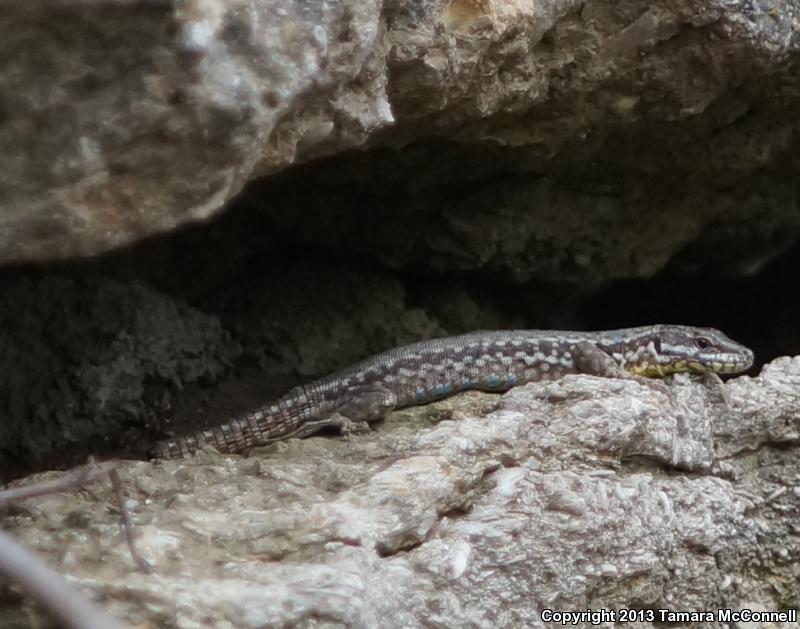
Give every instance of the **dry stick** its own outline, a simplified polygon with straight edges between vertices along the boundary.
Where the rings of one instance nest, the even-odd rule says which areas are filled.
[[[18,586],[46,609],[58,621],[65,626],[77,629],[126,629],[124,625],[97,607],[79,591],[70,586],[64,579],[45,565],[41,560],[21,546],[0,530],[0,576],[7,582]]]
[[[24,500],[44,495],[70,490],[96,480],[118,467],[121,463],[115,462],[96,463],[91,458],[87,464],[69,472],[56,479],[13,489],[4,490],[0,491],[0,508],[10,502]]]
[[[120,462],[108,462],[97,464],[91,456],[89,461],[84,465],[51,481],[47,481],[13,489],[0,491],[0,508],[11,502],[19,501],[81,487],[86,484],[97,480],[108,473],[119,501],[127,543],[132,557],[139,568],[144,572],[150,575],[153,571],[152,566],[140,555],[134,545],[132,520],[124,498],[120,479],[117,470]]]
[[[153,568],[138,552],[135,546],[133,534],[133,525],[129,510],[126,503],[121,481],[117,470],[113,469],[110,473],[112,485],[116,492],[120,507],[126,539],[131,556],[141,571],[148,574],[153,574]]]

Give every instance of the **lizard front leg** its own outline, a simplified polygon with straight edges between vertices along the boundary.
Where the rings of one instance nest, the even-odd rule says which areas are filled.
[[[574,366],[579,372],[603,377],[616,378],[639,381],[664,392],[669,390],[665,383],[634,374],[624,369],[614,358],[590,342],[582,342],[575,345],[572,351]]]

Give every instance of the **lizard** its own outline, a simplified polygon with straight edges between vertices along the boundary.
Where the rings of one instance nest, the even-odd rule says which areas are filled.
[[[636,378],[655,378],[682,372],[706,374],[719,379],[719,375],[743,372],[752,365],[754,356],[751,350],[715,329],[678,325],[657,325],[594,332],[523,330],[481,331],[417,342],[380,353],[333,374],[294,388],[277,400],[212,428],[159,441],[152,452],[155,458],[177,459],[210,444],[223,453],[243,453],[255,447],[295,437],[305,437],[332,425],[345,433],[357,423],[381,419],[397,408],[426,404],[469,389],[500,392],[525,383],[556,380],[567,374],[581,373],[607,377]]]

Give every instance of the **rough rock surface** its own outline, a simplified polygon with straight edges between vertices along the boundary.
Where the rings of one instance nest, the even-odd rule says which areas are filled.
[[[0,482],[38,465],[59,466],[90,453],[130,453],[167,431],[214,423],[358,358],[414,339],[484,327],[596,327],[585,299],[615,279],[649,278],[661,269],[688,271],[668,287],[653,282],[658,299],[619,297],[609,327],[658,321],[713,324],[741,340],[769,334],[773,357],[797,339],[793,285],[768,282],[746,294],[733,285],[725,302],[711,272],[747,277],[799,240],[798,159],[800,7],[796,0],[507,0],[340,0],[288,3],[283,0],[37,0],[3,7],[0,23],[0,263],[95,254],[214,215],[251,180],[230,211],[205,226],[88,261],[0,270]],[[124,544],[112,495],[104,486],[3,509],[2,525],[122,619],[155,626],[536,626],[541,609],[589,606],[685,609],[798,607],[798,359],[780,359],[757,378],[738,378],[719,391],[680,377],[673,387],[579,377],[520,389],[504,396],[465,395],[431,407],[398,412],[370,434],[289,442],[236,458],[207,452],[184,462],[130,463],[123,468],[141,550],[157,569],[155,576],[136,573]],[[0,593],[0,624],[30,626],[31,605],[7,588]],[[779,274],[796,277],[796,261]]]
[[[119,277],[115,279],[90,273],[24,273],[0,279],[0,484],[22,473],[81,462],[88,456],[122,452],[132,457],[142,455],[163,431],[190,429],[215,424],[278,396],[294,385],[318,377],[383,349],[446,334],[436,317],[410,305],[401,283],[377,274],[354,273],[336,265],[307,263],[275,268],[246,287],[241,279],[232,289],[215,288],[210,274],[202,275],[209,301],[198,300],[196,305],[144,282]],[[482,324],[496,327],[498,323],[484,319]]]
[[[42,278],[19,278],[1,283],[0,300],[0,478],[7,480],[11,469],[45,464],[56,466],[70,462],[62,455],[79,444],[101,454],[108,451],[108,442],[119,446],[127,427],[151,423],[160,415],[168,414],[174,395],[184,388],[218,380],[241,353],[241,346],[214,318],[138,282],[119,282],[89,278],[50,277]]]
[[[4,259],[37,259],[91,253],[212,215],[254,174],[283,167],[330,137],[340,137],[339,147],[362,141],[365,131],[391,119],[384,89],[379,3],[372,1],[323,3],[167,1],[118,2],[103,0],[75,3],[41,0],[5,10],[1,26],[8,35],[0,46],[4,119],[0,135],[4,196],[2,223]]]
[[[430,406],[396,412],[369,434],[290,441],[254,451],[249,457],[222,457],[210,451],[180,462],[132,463],[123,468],[140,552],[156,566],[155,576],[136,573],[127,552],[109,490],[98,486],[77,495],[53,496],[5,510],[3,526],[116,615],[130,623],[182,627],[213,626],[490,627],[544,626],[539,615],[543,609],[630,608],[702,611],[728,607],[773,610],[799,607],[796,567],[800,546],[796,524],[800,508],[797,459],[800,358],[781,358],[768,365],[758,378],[740,377],[719,388],[682,376],[670,384],[569,376],[558,382],[528,385],[501,396],[466,394]],[[28,626],[28,603],[5,597],[0,608],[8,626]]]
[[[712,178],[720,191],[782,158],[796,133],[798,14],[796,2],[706,0],[501,2],[490,0],[429,0],[403,3],[374,0],[286,3],[281,0],[83,1],[40,0],[6,6],[0,24],[7,35],[0,44],[0,261],[31,260],[95,253],[213,215],[252,178],[359,145],[377,147],[424,146],[411,159],[424,157],[433,137],[447,145],[448,152],[433,151],[407,172],[408,156],[386,161],[366,158],[375,168],[349,177],[349,185],[380,191],[385,174],[406,172],[411,203],[396,215],[385,199],[332,215],[346,234],[358,234],[363,212],[373,218],[368,228],[380,227],[369,241],[344,239],[322,207],[278,209],[282,230],[304,221],[311,233],[292,235],[334,247],[354,244],[386,262],[409,264],[428,259],[443,268],[479,268],[488,264],[519,279],[559,271],[613,277],[648,276],[731,212],[737,220],[713,237],[727,249],[741,244],[740,222],[760,216],[764,249],[749,247],[748,265],[797,239],[800,228],[792,212],[780,211],[788,191],[771,200],[758,193],[743,207],[731,208],[724,198],[696,192]],[[602,226],[616,235],[611,249],[592,235]],[[321,213],[320,232],[308,215]],[[748,185],[733,198],[752,193]],[[675,201],[675,189],[688,192]]]

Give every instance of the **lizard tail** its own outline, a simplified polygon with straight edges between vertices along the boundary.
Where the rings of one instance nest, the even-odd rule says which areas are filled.
[[[277,405],[267,410],[263,408],[250,412],[223,424],[182,436],[177,436],[157,442],[150,452],[151,458],[166,459],[179,459],[187,456],[206,446],[212,446],[224,454],[245,452],[259,445],[264,445],[292,435],[302,424],[302,416],[286,412]]]

